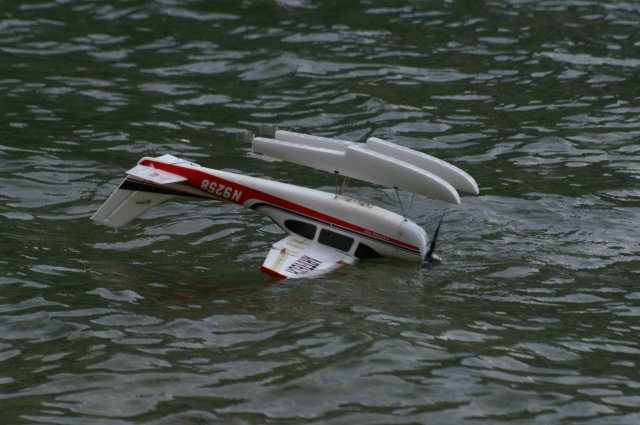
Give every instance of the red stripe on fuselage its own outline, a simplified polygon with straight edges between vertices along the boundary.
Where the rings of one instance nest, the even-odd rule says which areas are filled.
[[[282,208],[287,209],[306,216],[351,230],[362,235],[390,243],[419,252],[419,247],[407,243],[364,228],[281,198],[220,177],[198,169],[146,159],[141,164],[153,167],[188,178],[187,182],[183,183],[201,190],[202,185],[204,180],[215,181],[218,185],[223,184],[228,187],[241,192],[238,200],[227,198],[220,198],[227,201],[241,205],[252,199],[272,204]]]

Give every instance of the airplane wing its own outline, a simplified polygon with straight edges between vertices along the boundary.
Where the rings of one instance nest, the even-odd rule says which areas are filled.
[[[356,258],[310,240],[289,235],[272,246],[261,268],[262,272],[281,278],[291,278],[314,277],[324,274],[348,264],[354,263]]]

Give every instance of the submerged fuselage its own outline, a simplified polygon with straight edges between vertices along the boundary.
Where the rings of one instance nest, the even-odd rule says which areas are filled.
[[[187,196],[228,201],[251,209],[270,218],[286,232],[297,237],[316,242],[354,258],[361,258],[383,256],[412,261],[422,261],[427,251],[427,234],[421,227],[398,214],[362,201],[317,190],[250,176],[203,167],[169,155],[156,158],[144,158],[137,163],[144,174],[130,170],[129,175],[112,196],[114,200],[109,207],[111,197],[94,216],[94,220],[115,227],[125,224],[148,209],[174,196]],[[181,176],[181,181],[163,180],[159,177],[150,177],[150,170],[157,170],[156,175],[165,171],[168,175]]]

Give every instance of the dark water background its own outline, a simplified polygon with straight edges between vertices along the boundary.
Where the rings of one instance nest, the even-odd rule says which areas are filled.
[[[1,1],[0,6],[0,416],[2,424],[477,424],[640,424],[640,3],[636,1],[453,0],[449,1],[297,0]],[[444,262],[426,270],[391,260],[362,262],[322,278],[267,285],[258,269],[271,243],[282,237],[276,226],[236,206],[194,201],[166,203],[117,233],[87,219],[141,155],[175,154],[207,165],[333,191],[333,177],[289,164],[261,162],[248,156],[249,144],[235,139],[236,132],[266,125],[359,141],[373,135],[438,156],[465,169],[477,179],[482,192],[456,208],[422,198],[414,202],[412,218],[431,232],[442,212],[448,209],[438,248]],[[355,183],[348,193],[395,210],[392,192]]]

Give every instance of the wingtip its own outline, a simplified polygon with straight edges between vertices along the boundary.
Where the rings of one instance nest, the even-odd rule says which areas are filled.
[[[259,268],[262,272],[271,276],[273,276],[280,279],[285,279],[288,277],[282,274],[263,265]]]

